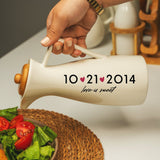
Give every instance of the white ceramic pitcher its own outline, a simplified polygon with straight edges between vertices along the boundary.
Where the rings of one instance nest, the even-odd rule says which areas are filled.
[[[51,48],[49,48],[42,63],[37,62],[31,59],[28,65],[28,69],[27,73],[23,70],[22,75],[18,74],[15,77],[15,82],[20,84],[20,91],[23,87],[22,95],[21,108],[26,108],[34,101],[39,98],[43,96],[52,95],[58,96],[89,103],[107,105],[137,105],[143,103],[147,94],[148,82],[148,75],[145,60],[140,56],[107,56],[93,53],[86,49],[82,49],[80,46],[75,46],[75,48],[80,50],[89,55],[93,57],[91,58],[85,59],[60,65],[52,66],[47,66],[47,62],[50,54],[51,54]],[[27,75],[25,80],[23,79],[25,74]]]
[[[104,9],[104,13],[100,16],[98,16],[96,21],[95,23],[87,35],[86,40],[87,49],[88,48],[93,48],[97,46],[103,41],[105,34],[107,34],[109,31],[109,24],[113,21],[114,17],[114,14],[115,12],[113,7],[109,7]]]

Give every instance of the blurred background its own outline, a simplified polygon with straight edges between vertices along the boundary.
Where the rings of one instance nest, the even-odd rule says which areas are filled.
[[[0,3],[0,57],[1,57],[14,48],[45,27],[46,23],[46,19],[50,10],[58,1],[59,0],[26,0],[13,0],[15,1],[7,0],[1,0]]]

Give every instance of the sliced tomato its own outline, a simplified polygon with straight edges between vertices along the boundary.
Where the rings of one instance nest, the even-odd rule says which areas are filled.
[[[6,119],[2,117],[0,117],[0,131],[7,130],[9,127],[9,121]]]
[[[15,144],[15,148],[18,150],[24,150],[30,146],[32,141],[33,134],[29,133],[31,134],[26,134],[28,135],[24,136],[16,141]]]
[[[10,128],[9,126],[10,129],[15,128],[16,128],[16,125],[20,122],[24,121],[23,115],[18,115],[12,119],[10,123]]]
[[[31,133],[33,135],[35,127],[32,123],[27,121],[22,121],[24,122],[19,122],[16,126],[16,133],[19,138],[24,137],[22,136],[26,136],[26,135]]]

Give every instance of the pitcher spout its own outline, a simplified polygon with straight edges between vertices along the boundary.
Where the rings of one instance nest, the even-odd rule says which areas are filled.
[[[38,97],[31,97],[33,98],[29,97],[22,97],[21,104],[20,103],[20,108],[24,109],[28,108],[28,106],[32,104],[37,98]]]

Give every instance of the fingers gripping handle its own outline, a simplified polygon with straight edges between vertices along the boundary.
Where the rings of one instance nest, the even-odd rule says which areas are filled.
[[[81,52],[94,58],[97,58],[98,59],[106,57],[106,56],[92,52],[87,49],[81,47],[77,45],[74,45],[75,49],[82,51]],[[42,63],[43,66],[46,66],[50,55],[52,52],[52,46],[48,47],[48,48],[46,52],[45,56]],[[59,39],[60,42],[64,43],[64,40],[63,39]]]
[[[97,54],[90,51],[77,45],[74,45],[75,49],[79,50],[83,53],[92,57],[97,58],[102,58],[105,56],[103,55]],[[64,40],[63,39],[59,39],[60,42],[64,43]]]

